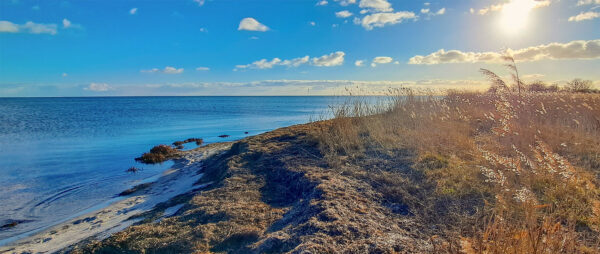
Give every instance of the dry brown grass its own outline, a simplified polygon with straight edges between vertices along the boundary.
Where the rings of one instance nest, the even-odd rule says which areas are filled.
[[[600,95],[566,92],[532,92],[511,87],[491,71],[481,70],[491,80],[493,93],[478,93],[463,91],[448,91],[445,96],[437,97],[407,89],[394,90],[390,95],[397,98],[385,108],[352,110],[352,106],[345,105],[338,110],[335,119],[320,131],[321,149],[333,168],[343,168],[349,165],[360,165],[362,170],[378,172],[366,177],[388,200],[406,205],[408,210],[432,230],[426,230],[437,239],[432,240],[438,249],[450,252],[485,253],[551,253],[598,252],[598,233],[600,229],[600,190],[597,185],[600,173]],[[388,162],[404,154],[414,152],[412,166],[407,169],[398,168]],[[515,71],[513,86],[521,84],[513,62],[509,62],[509,69]],[[366,117],[363,112],[378,112]]]

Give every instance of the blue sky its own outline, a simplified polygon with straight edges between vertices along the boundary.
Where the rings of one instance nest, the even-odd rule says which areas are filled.
[[[480,88],[486,85],[478,72],[479,67],[503,72],[498,56],[507,49],[515,56],[526,78],[561,82],[577,77],[599,82],[600,75],[600,0],[446,0],[428,1],[384,0],[226,0],[130,1],[0,0],[0,96],[197,95],[303,95],[341,94],[347,86],[358,86],[365,91],[379,91],[388,87],[401,85],[428,88]]]

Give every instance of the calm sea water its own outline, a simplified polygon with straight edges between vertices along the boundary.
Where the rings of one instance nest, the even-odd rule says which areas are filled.
[[[202,138],[208,143],[240,139],[248,135],[254,135],[280,127],[307,122],[311,119],[327,116],[328,105],[338,104],[343,99],[339,97],[108,97],[104,98],[0,98],[0,226],[13,221],[22,221],[15,228],[0,229],[0,241],[48,226],[109,200],[122,191],[145,179],[158,175],[172,164],[151,166],[137,164],[133,159],[157,144],[170,144],[175,141],[193,137]],[[134,174],[124,172],[131,166],[143,168],[141,172]],[[228,134],[229,138],[218,138],[223,134]]]

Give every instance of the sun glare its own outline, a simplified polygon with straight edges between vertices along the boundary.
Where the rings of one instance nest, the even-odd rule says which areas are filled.
[[[505,32],[512,34],[516,34],[520,32],[527,26],[529,14],[532,9],[535,8],[538,3],[534,0],[512,0],[503,6],[500,21],[500,25]]]

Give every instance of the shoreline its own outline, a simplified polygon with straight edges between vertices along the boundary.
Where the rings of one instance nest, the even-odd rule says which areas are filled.
[[[520,96],[512,93],[510,100],[485,94],[451,94],[441,101],[434,98],[398,100],[393,109],[382,114],[354,116],[363,112],[357,108],[331,120],[289,126],[228,143],[218,143],[180,154],[185,160],[176,160],[175,172],[168,172],[150,187],[138,186],[132,192],[135,196],[110,206],[121,210],[107,212],[109,221],[101,224],[102,230],[95,229],[97,217],[82,217],[57,237],[48,239],[62,245],[50,248],[42,234],[28,243],[32,249],[77,253],[420,253],[456,252],[457,247],[471,254],[501,248],[519,252],[514,246],[527,248],[523,252],[536,253],[530,239],[520,235],[541,232],[538,239],[548,239],[543,252],[596,253],[600,213],[596,165],[600,165],[597,155],[600,142],[590,144],[588,140],[597,140],[598,123],[588,120],[598,118],[600,98],[567,94],[530,94],[535,106],[520,108],[515,106],[506,112],[496,105],[521,105]],[[496,115],[515,114],[510,122],[516,130],[530,130],[529,121],[518,121],[513,119],[531,119],[538,127],[546,130],[557,126],[573,136],[551,135],[539,139],[535,131],[508,133],[510,139],[498,139],[502,133],[496,132],[506,123],[493,117],[483,118],[492,112]],[[577,124],[551,122],[540,116],[545,115],[576,116]],[[515,161],[525,166],[519,171],[507,168],[497,161]],[[500,187],[507,180],[495,177],[507,174],[517,183],[508,190]],[[554,198],[568,198],[569,202],[560,202],[549,205],[537,205]],[[127,200],[144,204],[137,211],[126,204]],[[538,195],[530,190],[546,184],[557,188],[544,187]],[[517,151],[509,157],[495,154],[505,150]],[[67,237],[80,232],[88,233],[73,240]],[[174,187],[180,195],[163,195]],[[168,156],[162,150],[152,148],[154,154]],[[580,105],[566,112],[562,110],[566,105]],[[577,221],[588,228],[570,227]],[[569,219],[583,214],[585,221]],[[522,136],[530,140],[515,144]],[[152,197],[153,202],[134,199]],[[18,248],[31,252],[24,244]]]
[[[0,252],[13,253],[53,253],[64,249],[88,239],[101,240],[142,220],[142,218],[134,218],[152,210],[156,205],[168,201],[174,197],[181,195],[202,187],[196,184],[202,177],[203,161],[210,156],[226,151],[230,148],[233,142],[223,142],[210,144],[183,152],[181,158],[173,160],[174,165],[157,176],[149,178],[128,190],[132,190],[141,185],[150,183],[147,187],[136,190],[128,195],[118,196],[76,214],[55,224],[2,240],[4,245],[0,247]],[[176,213],[182,205],[176,204],[166,209],[161,218],[168,217]]]

